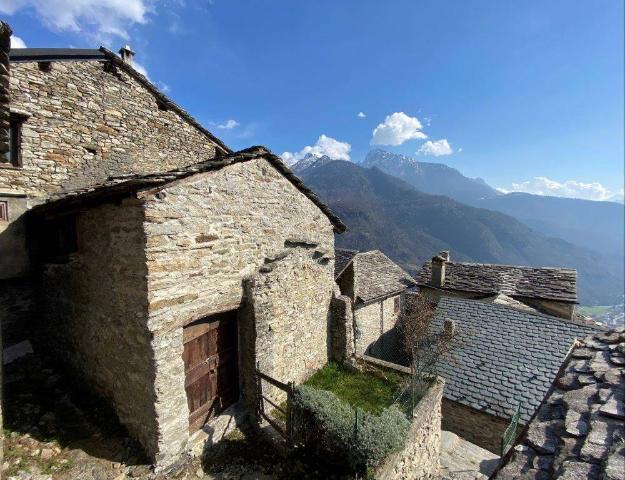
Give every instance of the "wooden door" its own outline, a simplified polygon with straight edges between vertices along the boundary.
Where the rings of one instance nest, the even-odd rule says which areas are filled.
[[[211,418],[238,400],[239,392],[238,357],[237,310],[205,317],[190,324],[184,328],[183,335],[184,349],[183,356],[185,367],[185,386],[190,414],[189,421],[189,431],[193,432],[199,429]]]

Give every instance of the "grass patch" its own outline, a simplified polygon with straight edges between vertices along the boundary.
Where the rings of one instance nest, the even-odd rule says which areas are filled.
[[[602,315],[607,313],[611,310],[612,306],[578,306],[577,309],[582,315],[597,316]]]
[[[356,372],[347,369],[335,363],[329,363],[308,379],[304,384],[315,388],[332,392],[343,401],[354,407],[358,407],[366,411],[377,415],[391,405],[398,390],[406,379],[404,375],[390,371],[383,371],[376,369],[372,369],[365,372]]]

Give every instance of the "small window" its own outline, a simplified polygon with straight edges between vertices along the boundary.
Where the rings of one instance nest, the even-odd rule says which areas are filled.
[[[22,167],[21,144],[21,132],[22,124],[25,119],[23,116],[11,115],[10,119],[9,140],[9,150],[2,156],[0,156],[0,163],[7,164],[16,167]]]
[[[394,313],[398,313],[400,311],[401,305],[401,298],[402,297],[398,296],[394,298]]]
[[[5,221],[5,222],[9,221],[8,212],[8,202],[4,201],[0,201],[0,221]]]

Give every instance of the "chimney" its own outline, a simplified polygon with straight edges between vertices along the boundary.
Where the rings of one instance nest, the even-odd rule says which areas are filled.
[[[130,47],[129,45],[126,45],[121,48],[120,47],[119,53],[121,58],[123,62],[131,66],[132,66],[135,53]]]
[[[432,258],[431,265],[431,285],[438,287],[442,287],[445,282],[445,266],[447,261],[448,255],[447,251],[447,256],[445,257],[440,254]]]
[[[445,319],[444,322],[444,332],[447,337],[452,338],[456,335],[457,331],[456,324],[454,320],[449,319]]]
[[[448,251],[440,251],[438,255],[443,258],[446,262],[449,262],[450,260],[450,252]]]

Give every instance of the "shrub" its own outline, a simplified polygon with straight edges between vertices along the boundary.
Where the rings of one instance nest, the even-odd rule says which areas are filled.
[[[293,404],[293,417],[296,440],[315,453],[322,455],[329,461],[339,464],[346,461],[351,470],[364,472],[367,468],[377,466],[386,456],[403,448],[410,423],[400,409],[393,405],[383,410],[380,415],[375,415],[360,409],[354,409],[342,401],[334,393],[307,386],[296,387]]]

